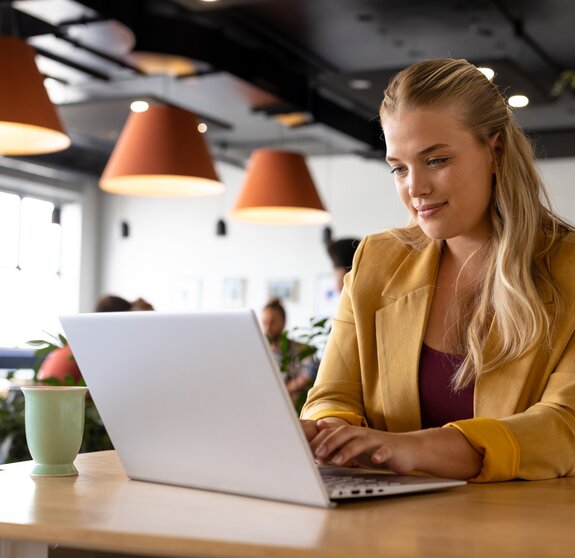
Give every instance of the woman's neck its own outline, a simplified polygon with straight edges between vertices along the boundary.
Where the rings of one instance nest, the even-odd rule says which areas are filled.
[[[443,352],[452,353],[463,352],[463,331],[470,315],[469,312],[477,285],[483,276],[485,261],[484,252],[487,242],[480,245],[464,245],[457,243],[455,251],[450,243],[444,242],[436,278],[434,293],[424,337],[425,343],[430,347]]]
[[[466,274],[478,272],[483,266],[484,260],[483,253],[489,241],[489,237],[478,239],[467,239],[459,237],[455,239],[451,239],[444,241],[442,249],[442,258],[443,262],[448,264],[450,267]]]

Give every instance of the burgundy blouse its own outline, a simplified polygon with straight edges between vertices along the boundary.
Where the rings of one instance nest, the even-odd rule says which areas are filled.
[[[449,422],[473,417],[473,404],[474,386],[472,385],[460,391],[454,391],[450,385],[451,379],[463,361],[463,356],[444,353],[433,349],[423,343],[420,357],[419,368],[419,393],[422,428],[440,427]]]

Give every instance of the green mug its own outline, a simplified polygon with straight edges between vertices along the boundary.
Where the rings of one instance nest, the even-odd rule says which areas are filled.
[[[81,447],[84,428],[86,387],[76,386],[28,386],[21,388],[25,398],[25,428],[27,445],[35,464],[31,476],[70,476],[79,474],[73,463]]]

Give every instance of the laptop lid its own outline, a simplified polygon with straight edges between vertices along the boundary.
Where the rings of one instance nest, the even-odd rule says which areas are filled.
[[[82,314],[61,317],[62,326],[93,398],[127,475],[133,479],[171,484],[324,507],[331,505],[289,396],[254,313],[250,310],[192,313],[132,312]]]
[[[315,463],[279,371],[253,311],[238,310],[194,314],[146,312],[97,313],[62,317],[61,321],[76,359],[128,476],[133,479],[178,485],[324,507],[333,505],[329,499],[341,501],[363,497],[386,496],[436,490],[463,485],[463,481],[343,468],[321,468],[321,475]]]

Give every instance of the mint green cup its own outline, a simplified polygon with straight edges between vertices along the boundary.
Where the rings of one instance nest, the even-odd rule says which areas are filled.
[[[26,439],[29,450],[35,464],[30,476],[70,476],[79,474],[73,463],[81,447],[84,428],[86,387],[74,386],[29,386],[21,388],[25,398],[25,423]]]

